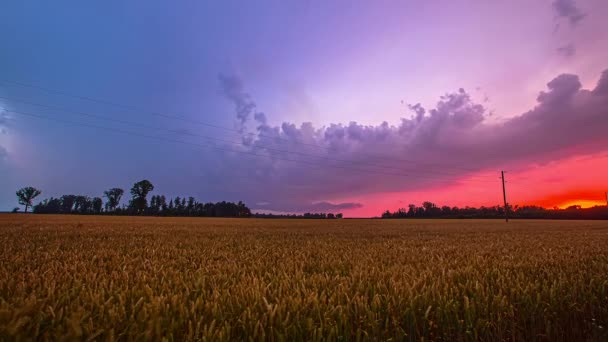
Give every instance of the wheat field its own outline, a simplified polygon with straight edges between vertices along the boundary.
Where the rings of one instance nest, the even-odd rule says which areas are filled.
[[[282,341],[435,340],[440,341],[499,340],[577,340],[608,341],[608,222],[536,221],[430,220],[280,220],[18,215],[0,215],[0,340],[220,340]]]

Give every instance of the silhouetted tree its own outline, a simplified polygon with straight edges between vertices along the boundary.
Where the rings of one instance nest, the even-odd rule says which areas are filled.
[[[240,200],[237,204],[238,212],[238,216],[241,217],[247,217],[251,216],[251,212],[249,208],[241,201]]]
[[[154,187],[152,183],[147,180],[143,180],[134,184],[130,191],[132,196],[132,206],[136,209],[138,213],[142,213],[146,209],[147,205],[147,196],[150,191],[153,191]]]
[[[187,214],[190,216],[193,215],[194,209],[196,203],[194,197],[190,196],[188,199],[186,210],[187,210]]]
[[[160,206],[162,212],[165,213],[166,213],[167,209],[166,197],[164,195],[160,195],[158,198],[158,202]]]
[[[431,217],[439,215],[441,212],[441,211],[434,203],[427,201],[426,200],[423,204],[424,211],[423,214],[424,216]]]
[[[91,201],[89,197],[79,195],[78,197],[77,195],[74,204],[74,211],[77,213],[85,214],[91,212],[93,206]]]
[[[165,195],[153,195],[150,200],[150,204],[148,208],[147,194],[155,188],[147,179],[134,184],[131,190],[132,198],[128,207],[117,207],[124,191],[118,188],[113,188],[104,192],[104,196],[108,199],[106,203],[106,212],[111,212],[117,215],[133,215],[131,214],[174,216],[206,216],[229,217],[251,217],[251,211],[241,200],[237,203],[223,201],[215,203],[198,203],[194,197],[178,197],[171,199],[168,206]],[[31,207],[35,213],[58,214],[102,214],[104,201],[100,196],[92,198],[82,195],[64,195],[59,198],[48,198]],[[314,217],[320,217],[326,214],[314,214]]]
[[[496,206],[488,207],[482,206],[478,208],[468,207],[461,208],[444,206],[439,208],[430,202],[424,202],[420,208],[410,204],[408,212],[402,208],[394,212],[386,211],[382,213],[382,218],[416,218],[420,217],[439,218],[498,218],[502,219],[504,216],[504,206]],[[582,209],[580,205],[574,205],[564,209],[555,208],[551,210],[536,206],[508,206],[510,217],[514,218],[537,219],[608,219],[608,206],[597,206],[592,208]]]
[[[102,199],[99,197],[94,197],[92,200],[92,208],[93,212],[97,214],[101,213],[102,208],[103,204]]]
[[[25,208],[24,212],[27,213],[28,207],[32,206],[32,202],[35,198],[41,194],[41,191],[33,187],[24,187],[16,192],[17,197],[18,199],[18,203],[25,206]]]
[[[416,206],[413,204],[409,204],[408,206],[408,210],[407,214],[413,216],[415,215],[416,211]]]
[[[174,201],[174,212],[171,214],[176,215],[181,215],[183,209],[181,203],[181,198],[178,196],[177,196]]]
[[[449,215],[451,214],[451,210],[453,210],[448,206],[442,206],[441,211],[442,215]]]
[[[37,204],[33,206],[33,213],[52,214],[62,213],[62,202],[60,198],[55,198],[51,197],[50,199],[46,199]]]
[[[60,200],[61,200],[61,211],[64,213],[68,213],[68,214],[72,212],[76,199],[77,195],[63,195]]]
[[[149,211],[151,214],[155,215],[159,213],[160,213],[161,207],[160,200],[160,196],[157,196],[155,195],[151,197]]]
[[[173,199],[171,199],[168,206],[168,212],[171,213],[173,212],[174,208],[174,206]]]
[[[115,211],[119,204],[121,198],[124,193],[124,190],[120,188],[113,188],[104,192],[104,196],[106,197],[108,201],[106,203],[106,210],[111,211]]]

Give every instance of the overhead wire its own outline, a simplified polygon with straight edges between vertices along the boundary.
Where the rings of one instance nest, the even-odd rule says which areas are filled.
[[[194,146],[200,148],[209,148],[217,150],[261,157],[309,165],[343,169],[372,174],[377,174],[393,176],[406,177],[413,176],[408,174],[383,172],[375,170],[363,169],[337,165],[325,164],[321,164],[308,161],[278,157],[274,155],[260,154],[248,151],[243,151],[210,145],[206,145],[189,142],[181,140],[169,139],[161,137],[123,130],[110,127],[96,125],[55,118],[21,111],[11,110],[7,110],[7,112],[46,120],[54,122],[64,123],[86,127],[105,130],[124,134],[158,140],[168,142]],[[496,183],[493,181],[486,181],[471,179],[458,179],[431,177],[415,174],[414,178],[431,179],[441,181],[461,182]]]
[[[157,112],[145,110],[136,106],[128,105],[102,99],[76,94],[63,90],[59,90],[18,81],[4,79],[0,79],[0,81],[6,84],[35,89],[44,91],[48,93],[61,95],[77,99],[137,112],[141,114],[146,114],[164,118],[178,120],[190,123],[242,134],[252,135],[269,139],[285,141],[290,143],[319,148],[334,152],[332,148],[315,144],[299,141],[295,141],[281,137],[266,135],[261,133],[247,132],[243,132],[240,130],[193,119],[180,115],[173,115]],[[399,161],[397,162],[412,163],[422,165],[442,167],[444,169],[451,169],[472,172],[479,172],[479,169],[466,168],[426,162],[418,160],[396,158],[392,156],[383,157],[378,155],[366,153],[361,154],[372,158],[389,160],[392,162]]]
[[[213,137],[176,129],[163,128],[132,121],[113,118],[82,111],[76,111],[64,108],[19,99],[0,96],[0,99],[7,100],[54,110],[102,120],[135,126],[142,128],[159,130],[211,140],[247,147],[251,147],[251,145],[247,145],[242,142],[238,142],[220,138]],[[388,169],[400,171],[409,171],[401,167],[374,164],[362,161],[350,160],[332,157],[321,156],[297,151],[284,150],[269,146],[257,144],[254,147],[276,152],[291,154],[315,158],[319,159],[372,167],[377,168]],[[425,174],[431,174],[443,176],[461,176],[461,174],[452,174],[450,173],[425,170]],[[468,177],[470,179],[484,179],[483,176],[476,175]]]

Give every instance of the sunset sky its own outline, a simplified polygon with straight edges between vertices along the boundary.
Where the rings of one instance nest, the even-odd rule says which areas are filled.
[[[145,1],[5,1],[0,7],[0,212],[17,206],[15,190],[30,185],[43,190],[40,199],[67,194],[99,196],[110,187],[129,189],[136,180],[149,179],[155,186],[154,194],[193,196],[202,201],[242,200],[256,212],[339,211],[350,217],[372,216],[428,200],[440,205],[471,206],[503,204],[500,171],[505,169],[509,203],[552,207],[605,205],[608,175],[608,0],[488,1]]]

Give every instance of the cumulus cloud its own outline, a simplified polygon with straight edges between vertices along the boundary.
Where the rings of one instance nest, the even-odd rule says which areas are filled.
[[[568,44],[560,47],[559,46],[556,50],[559,54],[565,57],[571,57],[575,55],[576,51],[576,50],[575,46],[571,43]]]
[[[586,14],[581,11],[578,7],[574,0],[553,0],[552,6],[556,14],[559,18],[563,18],[568,20],[571,25],[575,25],[585,18]]]
[[[608,127],[608,71],[605,71],[594,90],[582,89],[578,76],[569,74],[559,75],[547,84],[547,89],[539,93],[536,106],[522,114],[498,123],[486,119],[488,113],[486,108],[474,102],[464,89],[441,96],[435,107],[427,110],[418,104],[410,107],[414,115],[404,118],[397,124],[362,125],[356,122],[345,124],[338,123],[316,128],[311,123],[295,124],[287,122],[274,126],[267,124],[264,116],[258,116],[258,125],[253,132],[243,132],[249,139],[249,144],[239,147],[239,152],[254,153],[265,157],[247,157],[237,153],[228,153],[223,156],[213,181],[218,190],[245,194],[247,203],[265,202],[264,209],[282,211],[339,210],[358,207],[360,203],[336,202],[335,198],[345,198],[377,192],[427,189],[457,182],[478,171],[542,163],[578,154],[605,151]],[[236,103],[244,102],[227,93],[227,98]],[[240,107],[236,106],[237,120],[241,120]]]

